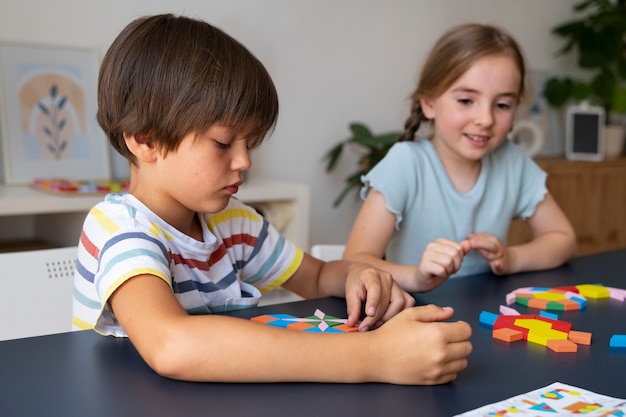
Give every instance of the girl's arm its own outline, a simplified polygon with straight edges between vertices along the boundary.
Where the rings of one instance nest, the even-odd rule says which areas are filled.
[[[486,233],[474,233],[468,237],[472,248],[479,251],[484,258],[489,262],[492,270],[496,274],[501,275],[534,270],[548,269],[560,266],[576,254],[576,236],[570,222],[549,193],[548,193],[542,202],[538,204],[536,211],[527,221],[534,237],[530,242],[519,245],[506,247],[493,235]]]
[[[422,292],[430,290],[438,286],[460,268],[464,256],[469,249],[469,241],[458,242],[442,239],[430,243],[423,254],[419,265],[405,265],[388,262],[383,259],[386,248],[394,232],[396,217],[386,207],[384,195],[371,188],[355,221],[344,252],[344,259],[368,263],[376,267],[390,272],[401,287],[410,292]]]
[[[443,322],[451,317],[453,309],[431,306],[407,308],[376,331],[335,334],[317,334],[284,330],[242,319],[216,315],[190,316],[183,310],[166,282],[152,275],[141,275],[129,279],[112,294],[109,301],[113,312],[144,360],[159,374],[171,378],[192,381],[238,382],[316,381],[321,382],[385,382],[403,384],[436,384],[451,381],[467,366],[467,357],[471,351],[471,327],[465,322]]]

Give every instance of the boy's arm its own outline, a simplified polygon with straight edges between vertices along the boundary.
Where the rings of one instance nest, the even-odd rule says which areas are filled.
[[[115,291],[110,299],[112,310],[141,356],[157,373],[170,378],[194,381],[254,382],[300,381],[337,382],[385,382],[407,384],[435,384],[447,382],[456,378],[456,374],[467,366],[467,357],[471,351],[470,337],[472,329],[464,322],[439,322],[450,318],[453,311],[433,306],[410,308],[402,312],[376,331],[335,334],[316,334],[284,330],[242,319],[216,315],[189,316],[181,307],[169,287],[162,279],[149,275],[141,275],[130,279]]]

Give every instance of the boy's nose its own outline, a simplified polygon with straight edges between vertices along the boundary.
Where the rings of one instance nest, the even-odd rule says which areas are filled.
[[[252,164],[249,154],[249,152],[246,147],[245,149],[240,151],[236,153],[235,157],[233,159],[233,170],[246,170],[250,168]]]

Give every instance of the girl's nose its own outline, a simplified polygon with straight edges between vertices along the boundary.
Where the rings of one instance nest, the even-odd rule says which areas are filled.
[[[493,125],[493,116],[491,108],[485,108],[481,107],[477,109],[477,113],[475,117],[474,123],[479,126],[486,127]]]

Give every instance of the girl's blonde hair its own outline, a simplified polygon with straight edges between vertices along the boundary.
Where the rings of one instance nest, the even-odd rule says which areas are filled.
[[[417,87],[411,96],[412,103],[411,112],[405,123],[404,129],[397,141],[409,141],[413,139],[421,123],[426,120],[421,107],[420,100],[426,98],[436,98],[442,94],[478,60],[486,56],[501,55],[508,55],[514,60],[520,73],[521,79],[519,91],[519,97],[523,95],[524,87],[525,67],[524,58],[520,47],[513,37],[500,28],[491,25],[475,24],[464,24],[448,30],[435,44],[429,54],[422,69]]]

